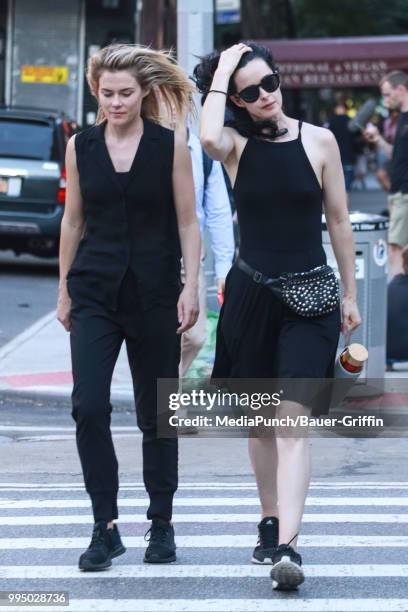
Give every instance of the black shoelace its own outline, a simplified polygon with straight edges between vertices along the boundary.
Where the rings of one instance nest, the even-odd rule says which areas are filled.
[[[283,543],[279,545],[279,548],[292,548],[290,549],[295,550],[290,546],[291,542],[299,535],[298,533],[294,535],[288,543]]]
[[[296,533],[288,543],[287,546],[289,546],[294,539],[299,535],[297,534]]]
[[[101,527],[98,525],[99,526],[95,526],[93,530],[92,537],[90,545],[91,547],[97,544],[105,544],[105,540],[103,532]]]
[[[157,525],[150,527],[144,536],[144,540],[150,543],[154,542],[157,543],[161,543],[165,542],[168,531],[168,529],[166,526]],[[151,536],[147,537],[149,533]]]
[[[290,546],[291,542],[300,534],[295,534],[287,544],[282,544],[277,548],[277,552],[284,552],[289,550],[290,551],[290,555],[292,559],[293,560],[300,565],[301,565],[301,556]]]

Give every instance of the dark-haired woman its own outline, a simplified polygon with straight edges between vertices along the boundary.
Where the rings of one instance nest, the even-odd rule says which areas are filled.
[[[239,43],[219,54],[208,55],[195,69],[196,84],[206,96],[201,119],[201,143],[212,158],[223,162],[233,184],[241,235],[240,258],[227,277],[224,305],[220,316],[213,378],[324,378],[331,375],[340,331],[354,330],[361,322],[356,302],[356,288],[354,276],[354,249],[339,151],[331,131],[287,117],[283,110],[278,71],[268,50],[253,43]],[[295,549],[310,478],[309,442],[306,436],[273,436],[249,438],[249,451],[256,478],[262,509],[258,542],[253,555],[253,563],[272,563],[271,575],[274,588],[289,589],[297,587],[304,579],[300,556]],[[286,272],[305,272],[326,263],[321,234],[322,202],[343,286],[342,308],[310,319],[295,313],[258,280],[277,277]],[[301,403],[284,401],[277,409],[276,417],[310,413]],[[224,127],[226,104],[232,116]]]

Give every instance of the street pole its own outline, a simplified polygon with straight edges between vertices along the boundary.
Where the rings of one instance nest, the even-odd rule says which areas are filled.
[[[135,43],[140,45],[141,43],[142,45],[142,20],[143,4],[143,0],[136,0],[135,7]]]
[[[177,59],[186,72],[188,76],[192,76],[194,67],[198,62],[200,57],[209,53],[213,50],[214,39],[213,32],[213,0],[178,0],[177,5]],[[196,105],[198,112],[200,109],[200,95],[194,95]],[[198,120],[190,126],[196,132],[198,129]]]

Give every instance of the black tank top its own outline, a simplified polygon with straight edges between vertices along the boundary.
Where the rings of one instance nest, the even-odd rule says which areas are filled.
[[[299,122],[299,133],[297,139],[281,142],[268,141],[249,137],[240,159],[234,190],[241,238],[240,251],[241,257],[254,268],[270,276],[275,276],[283,272],[301,272],[327,262],[322,243],[322,191],[314,171],[304,149],[301,138],[301,122]]]
[[[117,171],[116,174],[116,175],[120,182],[122,189],[125,190],[126,188],[127,183],[129,179],[130,171],[126,172]]]
[[[172,304],[178,299],[180,284],[180,248],[176,216],[173,198],[172,177],[174,146],[174,132],[154,123],[144,119],[144,131],[129,173],[116,173],[104,140],[106,122],[75,135],[75,145],[78,171],[86,224],[85,236],[81,241],[67,279],[68,292],[75,303],[85,304],[96,302],[104,304],[109,310],[117,310],[119,287],[129,267],[137,279],[142,307],[149,308],[155,303]]]
[[[391,193],[398,193],[396,192],[408,193],[408,112],[404,112],[399,115],[396,133],[393,150],[392,161],[390,167],[391,189],[390,188]]]

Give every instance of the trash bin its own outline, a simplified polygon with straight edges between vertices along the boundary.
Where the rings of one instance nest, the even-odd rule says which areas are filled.
[[[358,296],[358,305],[363,322],[352,336],[352,341],[363,344],[368,350],[369,358],[358,381],[354,395],[366,395],[361,387],[364,384],[369,395],[369,379],[384,379],[386,356],[386,319],[387,297],[387,239],[388,219],[382,215],[352,212],[350,218],[354,236],[356,263],[356,280]],[[327,229],[324,214],[322,220],[323,242],[328,264],[332,266],[339,279],[339,274],[337,265]],[[343,348],[341,336],[339,350]]]

